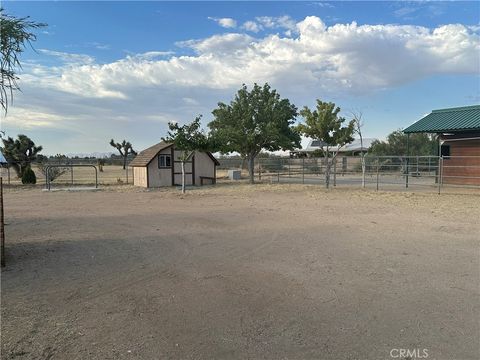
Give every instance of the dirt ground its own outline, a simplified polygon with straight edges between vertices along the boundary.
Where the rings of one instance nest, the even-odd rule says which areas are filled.
[[[2,359],[390,359],[399,358],[399,349],[415,350],[417,355],[428,354],[428,359],[479,359],[480,201],[480,195],[446,195],[378,192],[338,189],[327,192],[318,186],[274,185],[226,185],[192,190],[184,196],[174,189],[148,191],[129,187],[111,187],[95,192],[45,192],[38,189],[7,189],[5,193],[7,245],[7,266],[1,278]]]

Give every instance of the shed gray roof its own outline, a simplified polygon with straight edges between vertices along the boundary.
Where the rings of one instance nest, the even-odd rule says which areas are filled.
[[[0,152],[0,163],[6,164],[7,162],[2,152]]]
[[[454,132],[480,130],[480,105],[473,105],[475,106],[470,106],[433,110],[432,112],[402,131],[405,133],[435,133]]]

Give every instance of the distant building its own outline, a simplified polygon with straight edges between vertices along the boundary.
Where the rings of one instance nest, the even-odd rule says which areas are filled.
[[[452,184],[473,185],[480,185],[480,105],[451,108],[435,110],[405,129],[404,131],[407,135],[413,133],[428,133],[437,134],[439,141],[439,155],[443,157],[442,178],[444,183]]]
[[[178,160],[181,152],[175,149],[173,143],[161,142],[140,152],[128,165],[133,168],[134,178],[134,185],[144,187],[156,187],[181,185],[182,181],[181,162]],[[204,183],[216,183],[216,166],[220,164],[211,153],[205,152],[195,151],[194,155],[185,163],[186,185],[201,185]]]
[[[363,138],[363,146],[362,148],[360,139],[356,139],[351,143],[344,146],[340,148],[339,153],[344,155],[348,154],[353,155],[357,155],[363,151],[366,152],[369,150],[374,140],[378,140],[375,138]],[[322,149],[323,146],[324,148],[327,144],[322,141],[318,140],[310,140],[310,141],[306,148],[297,150],[291,151],[291,155],[298,157],[303,155],[304,156],[311,156],[311,154]],[[330,146],[331,151],[337,151],[338,146]]]

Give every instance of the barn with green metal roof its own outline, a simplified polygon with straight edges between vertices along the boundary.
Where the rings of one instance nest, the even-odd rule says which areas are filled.
[[[480,185],[480,105],[469,106],[434,110],[404,130],[407,135],[413,133],[429,133],[438,135],[439,143],[439,154],[442,158],[442,178],[444,183],[453,184],[476,185]]]

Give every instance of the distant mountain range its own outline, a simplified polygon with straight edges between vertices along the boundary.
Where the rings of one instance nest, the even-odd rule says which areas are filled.
[[[94,152],[90,153],[70,153],[64,154],[68,157],[71,158],[76,157],[83,158],[87,157],[104,158],[110,158],[112,154],[118,155],[118,153],[108,152]]]

